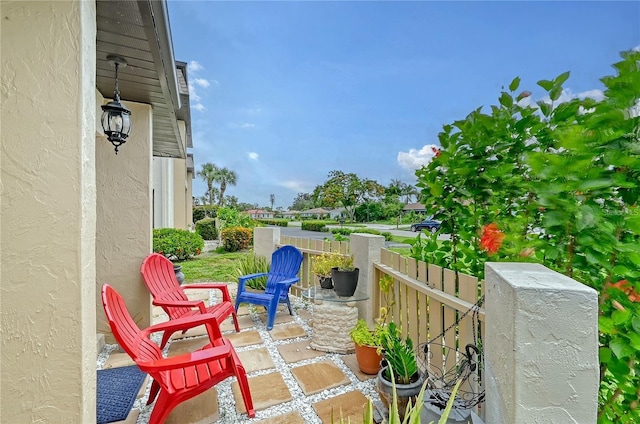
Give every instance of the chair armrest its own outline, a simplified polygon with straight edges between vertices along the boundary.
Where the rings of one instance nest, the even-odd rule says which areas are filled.
[[[238,293],[244,292],[245,290],[245,285],[248,280],[257,278],[268,275],[268,273],[254,273],[256,274],[252,274],[241,276],[238,279]]]
[[[209,323],[218,328],[218,324],[215,315],[205,313],[201,314],[198,314],[186,317],[182,317],[153,325],[143,330],[142,331],[146,338],[150,334],[162,331],[174,331],[183,330],[186,328],[192,328],[200,325],[209,324]]]
[[[206,313],[206,306],[202,300],[186,301],[171,300],[153,299],[152,304],[156,306],[179,307],[186,307],[191,308],[198,307],[201,313]]]
[[[184,285],[180,286],[184,289],[216,289],[221,291],[222,295],[224,301],[231,301],[230,293],[229,292],[227,283],[205,283],[207,284],[202,284]]]
[[[299,277],[295,277],[290,279],[279,281],[275,284],[282,285],[290,286],[293,284],[299,281],[300,279]]]
[[[153,362],[139,362],[137,364],[142,371],[151,372],[166,371],[176,369],[182,369],[186,367],[193,366],[213,361],[219,359],[232,358],[232,345],[226,342],[224,345],[220,346],[206,348],[201,350],[172,357],[167,358],[163,358]]]

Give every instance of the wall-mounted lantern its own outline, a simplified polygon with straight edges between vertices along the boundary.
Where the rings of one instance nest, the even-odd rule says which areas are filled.
[[[101,119],[102,127],[104,132],[107,136],[109,141],[114,145],[116,155],[120,146],[126,142],[131,130],[130,110],[120,103],[120,99],[118,81],[118,72],[119,66],[125,67],[127,63],[124,58],[114,55],[108,55],[107,58],[111,64],[115,66],[115,82],[114,99],[105,105],[101,106],[103,111]]]

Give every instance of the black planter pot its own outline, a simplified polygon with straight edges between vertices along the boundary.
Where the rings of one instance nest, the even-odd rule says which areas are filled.
[[[318,275],[318,277],[321,288],[326,289],[331,289],[335,286],[333,284],[332,277],[330,276],[324,276]]]
[[[182,267],[179,265],[174,265],[174,271],[179,284],[181,284],[184,282],[185,278],[185,276],[183,272],[182,271]]]
[[[357,285],[359,274],[359,270],[360,269],[356,268],[352,271],[339,271],[338,268],[332,268],[332,277],[334,288],[334,290],[338,296],[343,297],[348,297],[352,296],[355,292]]]

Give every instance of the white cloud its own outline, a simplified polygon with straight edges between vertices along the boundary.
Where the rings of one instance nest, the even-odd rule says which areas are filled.
[[[210,82],[207,80],[203,78],[198,78],[194,79],[194,81],[196,84],[202,87],[206,88],[210,86]]]
[[[248,152],[248,157],[252,160],[256,160],[256,162],[259,158],[259,157],[258,153],[254,152]]]
[[[405,169],[412,171],[426,165],[432,160],[435,155],[434,149],[436,150],[440,148],[432,143],[424,146],[419,150],[415,149],[410,149],[409,152],[399,152],[397,158],[398,164]]]
[[[206,107],[200,103],[196,103],[196,104],[192,106],[192,108],[201,112],[205,111],[206,109]]]
[[[243,128],[254,128],[255,126],[255,124],[249,123],[243,122],[245,123],[240,124],[240,127]]]
[[[190,61],[188,65],[188,69],[190,72],[194,72],[195,73],[205,68],[197,61],[193,60],[191,61]]]
[[[554,103],[556,106],[562,103],[564,103],[576,98],[582,99],[589,98],[599,101],[603,100],[605,96],[603,91],[599,89],[594,89],[585,91],[578,93],[573,93],[570,88],[564,88],[560,96]],[[547,94],[542,100],[546,102],[550,102],[550,98]]]
[[[312,189],[309,185],[301,181],[298,181],[291,180],[287,181],[284,181],[277,183],[281,186],[291,190],[297,193],[303,193],[310,192]]]
[[[201,98],[197,93],[194,85],[190,82],[189,82],[188,86],[189,90],[190,100],[191,100],[195,102],[199,102],[201,99]]]
[[[631,50],[638,52],[640,52],[640,45],[636,46]]]

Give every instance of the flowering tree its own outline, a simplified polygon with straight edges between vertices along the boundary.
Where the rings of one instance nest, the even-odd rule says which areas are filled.
[[[601,383],[599,397],[599,423],[640,423],[638,401],[640,394],[640,223],[640,68],[640,52],[624,52],[621,62],[614,64],[617,75],[601,78],[606,88],[603,100],[577,99],[562,103],[558,102],[569,73],[538,82],[548,96],[534,105],[529,102],[530,91],[517,92],[521,80],[517,78],[500,94],[499,105],[492,105],[488,114],[477,108],[464,119],[445,126],[439,136],[441,148],[432,162],[416,172],[425,205],[439,211],[435,216],[442,221],[442,231],[451,234],[451,240],[436,243],[436,235],[427,235],[414,246],[413,255],[418,258],[482,278],[485,260],[536,261],[592,287],[599,292],[599,312]]]
[[[380,196],[384,193],[384,188],[375,181],[367,179],[362,179],[353,173],[344,173],[343,171],[333,170],[328,175],[328,180],[322,185],[317,186],[314,191],[313,196],[314,200],[319,204],[331,207],[340,206],[344,207],[353,223],[354,217],[356,207],[364,202],[368,198],[376,198]]]

